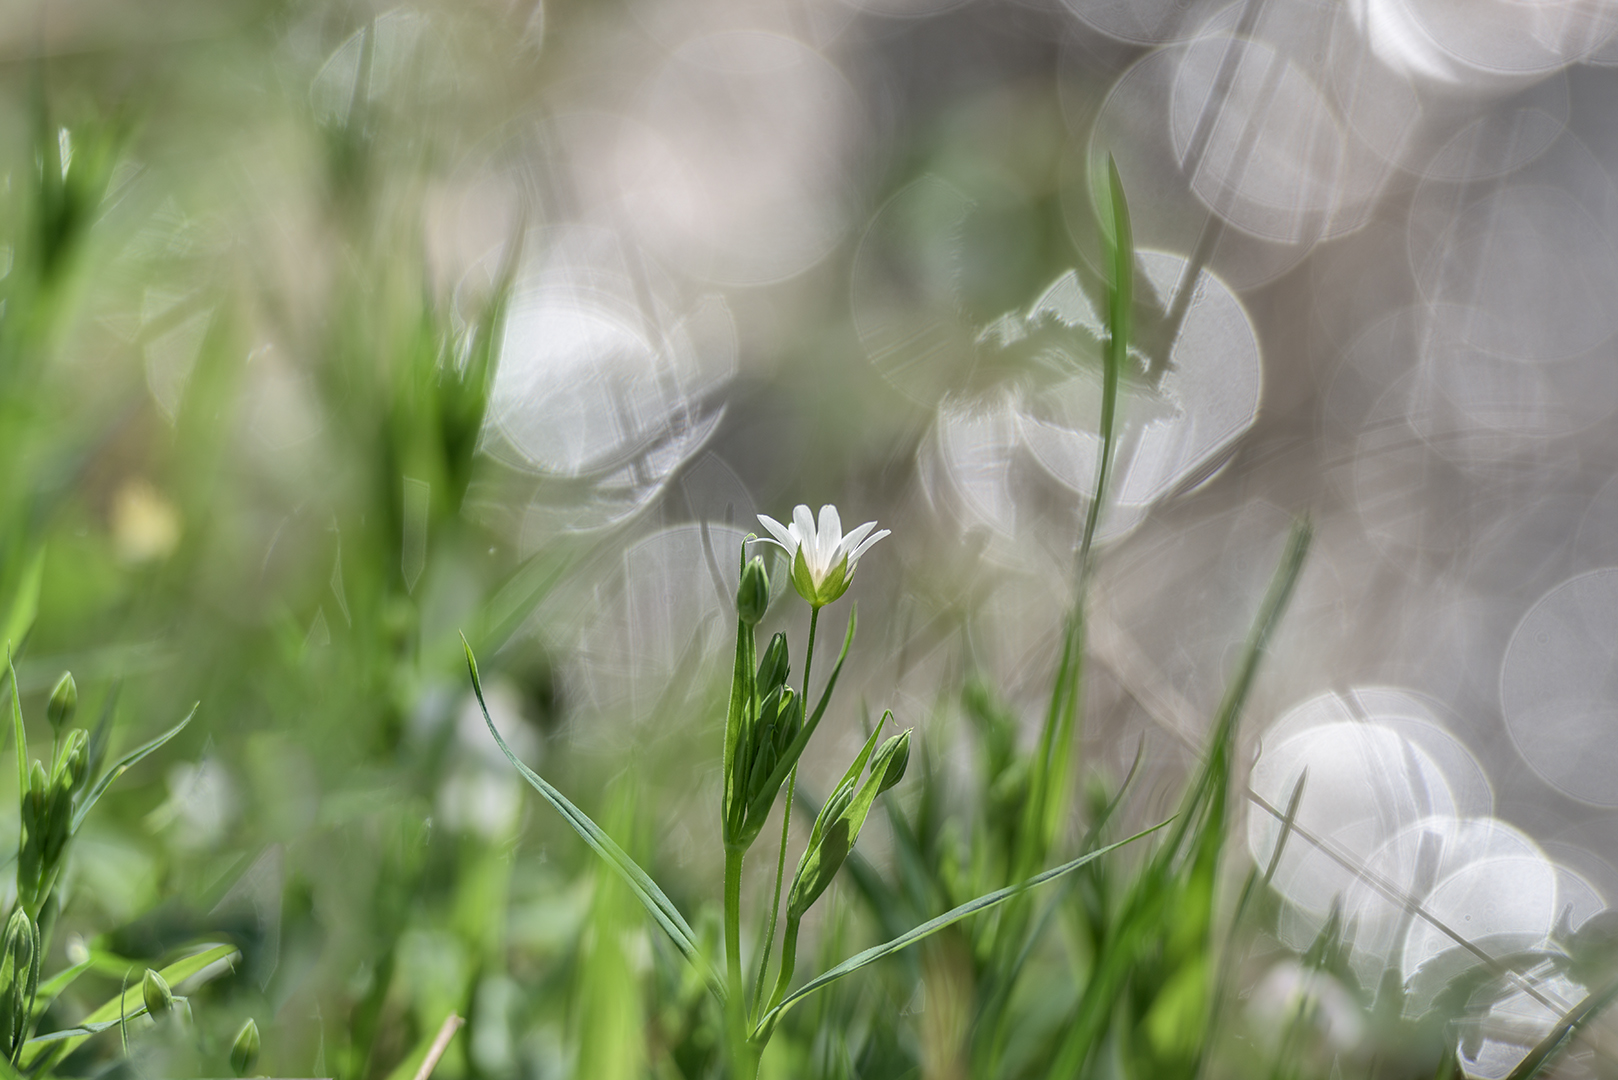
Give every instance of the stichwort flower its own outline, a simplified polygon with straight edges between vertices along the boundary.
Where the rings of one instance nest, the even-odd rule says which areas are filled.
[[[818,528],[808,506],[800,503],[794,511],[792,524],[784,526],[767,515],[759,515],[759,520],[773,534],[775,542],[786,551],[792,565],[791,579],[799,594],[815,608],[823,607],[839,598],[848,588],[858,559],[876,542],[891,533],[886,529],[874,532],[876,522],[866,522],[844,535],[837,507],[827,504],[820,509]]]

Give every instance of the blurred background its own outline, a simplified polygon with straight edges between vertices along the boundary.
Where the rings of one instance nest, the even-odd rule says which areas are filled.
[[[1457,961],[1452,942],[1365,881],[1388,883],[1493,952],[1534,949],[1607,927],[1618,867],[1618,4],[1589,0],[502,0],[393,6],[336,0],[17,0],[0,11],[0,582],[7,597],[39,580],[38,617],[16,664],[31,727],[60,671],[72,669],[90,712],[112,701],[129,744],[202,703],[197,722],[110,795],[78,848],[63,927],[133,960],[225,933],[245,958],[155,1069],[215,1076],[240,1019],[257,1017],[270,1075],[409,1076],[448,1010],[471,1017],[438,1076],[704,1076],[716,1038],[701,993],[498,754],[470,700],[457,632],[480,652],[495,720],[520,754],[598,818],[716,935],[719,755],[737,543],[801,501],[892,529],[854,581],[861,636],[804,778],[822,793],[863,738],[862,710],[894,709],[942,787],[969,803],[975,757],[960,688],[992,685],[1030,743],[1049,692],[1099,445],[1103,280],[1090,179],[1111,154],[1127,191],[1138,246],[1136,329],[1091,625],[1080,773],[1116,784],[1141,753],[1132,821],[1173,808],[1294,514],[1311,515],[1317,543],[1243,722],[1235,863],[1270,862],[1289,793],[1309,774],[1295,820],[1311,837],[1275,862],[1268,959],[1309,947],[1334,909],[1357,920],[1350,967],[1364,989],[1393,975],[1429,1000]],[[1483,1011],[1462,1058],[1470,1075],[1504,1076],[1556,1013],[1527,996]],[[960,1076],[928,1054],[927,1011],[896,976],[876,985],[895,1055],[854,1074]],[[1558,970],[1543,994],[1571,1006],[1591,987]],[[765,623],[802,637],[805,611],[783,601]],[[1613,1075],[1598,1038],[1566,1068]],[[892,839],[874,820],[866,855],[881,867]],[[93,1044],[72,1061],[86,1074],[117,1055]]]

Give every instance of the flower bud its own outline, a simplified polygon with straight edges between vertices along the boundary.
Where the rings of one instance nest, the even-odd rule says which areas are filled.
[[[78,696],[75,683],[71,672],[64,672],[52,692],[47,707],[47,716],[54,731],[59,735],[64,727],[71,723],[76,712]]]
[[[259,1032],[254,1020],[250,1017],[239,1031],[234,1041],[230,1054],[230,1062],[237,1077],[244,1077],[256,1064],[260,1048]]]
[[[877,791],[879,795],[897,785],[905,773],[909,758],[912,729],[908,729],[889,739],[877,752],[873,760],[872,774],[881,776]]]
[[[37,988],[39,964],[37,931],[23,907],[19,904],[8,921],[0,948],[0,1049],[9,1061],[14,1062],[26,1035]]]
[[[737,596],[737,609],[740,620],[750,626],[756,625],[763,617],[769,603],[770,584],[763,559],[755,555],[742,570]]]
[[[790,666],[786,638],[783,633],[776,633],[768,644],[760,661],[755,684],[757,693],[761,699],[766,698],[774,691],[784,685],[790,672]]]
[[[173,1003],[173,994],[167,983],[157,971],[149,968],[145,972],[142,984],[143,999],[149,1015],[156,1017],[161,1016],[168,1012]]]

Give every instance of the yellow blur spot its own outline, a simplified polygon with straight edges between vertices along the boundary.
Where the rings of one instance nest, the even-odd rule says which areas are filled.
[[[120,560],[130,563],[143,563],[162,559],[172,554],[180,539],[181,525],[178,511],[168,499],[144,479],[134,478],[125,482],[114,496],[111,511],[111,529],[116,552]]]

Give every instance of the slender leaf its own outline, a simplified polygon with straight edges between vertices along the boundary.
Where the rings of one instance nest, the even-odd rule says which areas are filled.
[[[997,890],[974,899],[930,920],[891,940],[863,951],[810,980],[797,990],[792,992],[761,1018],[758,1034],[766,1033],[786,1010],[802,999],[849,974],[906,948],[971,915],[991,909],[1028,890],[1071,873],[1100,857],[1161,829],[1170,823],[1171,818],[1125,839],[1095,850],[1020,883]]]
[[[27,738],[20,703],[16,673],[8,650],[8,666],[7,675],[10,685],[10,710],[13,724],[18,776],[18,797],[22,798],[29,790],[28,777]]]
[[[36,1016],[42,1013],[54,998],[62,993],[81,975],[96,965],[96,959],[92,956],[63,970],[40,984],[36,994],[34,1012]]]
[[[76,833],[89,812],[115,781],[128,769],[176,737],[187,727],[198,711],[201,703],[196,703],[177,725],[135,748],[111,765],[90,790],[75,811],[71,822],[70,833]]]
[[[494,725],[485,702],[475,658],[463,635],[463,645],[475,694],[489,729],[501,751],[528,783],[556,809],[585,841],[629,886],[634,895],[689,962],[701,972],[713,993],[722,1001],[725,996],[723,985],[702,954],[691,926],[651,877],[642,869],[592,820],[561,793],[515,756]]]

